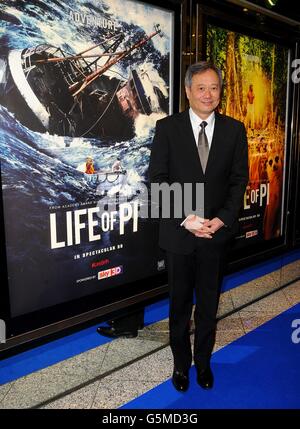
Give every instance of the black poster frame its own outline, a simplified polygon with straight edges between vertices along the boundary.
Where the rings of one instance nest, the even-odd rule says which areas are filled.
[[[1,219],[0,225],[2,238],[0,246],[1,260],[1,280],[0,319],[4,320],[6,325],[6,344],[0,344],[0,351],[11,348],[35,339],[43,337],[64,329],[68,329],[73,326],[97,320],[103,320],[110,316],[123,311],[128,307],[151,301],[156,297],[166,293],[167,276],[165,270],[145,279],[123,284],[110,290],[106,290],[85,297],[19,316],[13,318],[10,310],[6,247],[5,242],[4,209],[1,183],[0,211]],[[173,13],[173,53],[172,66],[173,70],[172,97],[173,114],[179,111],[181,64],[180,52],[181,54],[182,6],[180,1],[164,1],[163,6],[159,0],[149,0],[141,1],[137,0],[137,2],[157,7]]]

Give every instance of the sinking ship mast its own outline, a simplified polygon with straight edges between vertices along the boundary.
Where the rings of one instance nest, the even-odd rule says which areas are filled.
[[[5,98],[8,109],[14,112],[20,121],[26,126],[35,131],[74,137],[83,137],[90,134],[124,139],[133,137],[132,117],[125,115],[116,98],[117,91],[127,79],[112,79],[104,73],[135,50],[138,50],[158,34],[164,37],[158,23],[151,34],[147,35],[129,47],[119,48],[124,40],[124,34],[116,34],[74,55],[68,54],[60,48],[46,44],[24,49],[12,49],[8,55],[8,67],[10,74],[11,83],[8,87],[10,96]],[[115,118],[123,116],[124,121],[102,121],[103,116],[107,114],[109,108],[113,112]],[[101,47],[101,53],[92,52],[96,47]],[[96,134],[92,131],[99,124]]]
[[[92,63],[88,65],[90,66],[97,62],[99,58],[107,56],[110,57],[105,64],[98,68],[90,74],[86,75],[78,68],[78,70],[83,77],[69,86],[69,89],[74,98],[79,94],[93,82],[99,77],[104,74],[107,70],[127,56],[133,51],[140,48],[144,45],[150,40],[158,34],[162,37],[162,33],[159,24],[156,24],[154,27],[155,31],[138,42],[126,50],[119,52],[105,52],[99,55],[83,55],[86,53],[99,46],[103,44],[102,42],[77,54],[78,55],[63,57],[58,57],[50,58],[42,60],[37,60],[36,63],[51,63],[68,61],[72,61],[80,59],[90,58],[97,57],[97,59]],[[111,49],[115,44],[119,45],[123,39],[121,36],[110,48]],[[116,37],[113,35],[108,41]]]

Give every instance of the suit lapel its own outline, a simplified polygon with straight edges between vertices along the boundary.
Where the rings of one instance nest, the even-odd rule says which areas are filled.
[[[211,145],[210,149],[206,168],[205,172],[205,176],[209,175],[209,171],[213,168],[214,162],[218,156],[219,158],[222,153],[222,142],[224,139],[224,129],[223,125],[222,116],[217,112],[215,112],[215,120],[214,131]]]

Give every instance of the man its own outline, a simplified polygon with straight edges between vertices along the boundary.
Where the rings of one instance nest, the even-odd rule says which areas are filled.
[[[118,159],[113,163],[112,167],[112,171],[115,172],[121,172],[122,170],[121,160],[120,158],[116,158]]]
[[[195,326],[194,359],[197,372],[197,380],[200,386],[206,389],[213,388],[213,374],[210,367],[210,360],[215,340],[216,318],[221,282],[223,277],[224,261],[228,246],[238,228],[238,216],[248,179],[248,152],[245,128],[242,123],[234,119],[220,114],[215,111],[219,103],[222,85],[222,76],[220,70],[205,61],[189,66],[185,79],[185,87],[190,109],[158,121],[152,147],[149,169],[150,182],[190,184],[204,183],[204,219],[193,213],[183,213],[181,218],[160,219],[159,246],[167,251],[170,304],[169,322],[170,326],[170,343],[174,360],[173,384],[178,391],[187,391],[189,384],[189,371],[192,361],[189,327],[193,300],[193,288],[195,288],[196,302],[194,317]],[[191,198],[195,200],[195,190]]]
[[[95,172],[94,166],[93,159],[91,156],[87,156],[86,160],[85,171],[86,174],[94,174]]]
[[[247,103],[246,126],[250,128],[252,131],[252,135],[254,132],[255,119],[254,104],[254,99],[255,97],[252,84],[250,84],[249,87],[247,94]]]

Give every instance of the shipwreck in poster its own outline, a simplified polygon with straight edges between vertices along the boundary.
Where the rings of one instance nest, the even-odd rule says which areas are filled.
[[[139,113],[147,115],[156,112],[168,112],[167,92],[161,90],[157,82],[151,80],[146,66],[138,66],[130,68],[127,78],[113,77],[109,74],[110,70],[128,56],[139,50],[155,36],[163,37],[158,23],[151,34],[143,37],[138,41],[130,44],[130,39],[126,40],[124,33],[118,33],[74,55],[52,45],[44,44],[19,50],[15,49],[9,50],[7,60],[2,58],[2,74],[6,76],[6,85],[1,95],[0,102],[16,115],[23,124],[31,129],[42,133],[47,132],[52,135],[78,137],[95,137],[121,139],[134,138],[134,120]],[[101,49],[101,53],[95,53],[96,48]],[[126,41],[128,46],[122,48]]]
[[[138,207],[149,205],[148,198],[140,192],[148,185],[147,169],[156,121],[172,112],[173,46],[173,12],[140,2],[127,0],[57,1],[32,0],[24,2],[5,0],[0,3],[0,120],[1,177],[9,285],[12,315],[16,316],[79,298],[154,275],[164,266],[157,245],[157,224],[138,216]],[[107,210],[104,200],[108,204],[116,205],[114,209]],[[101,275],[101,271],[115,273],[111,276]]]

